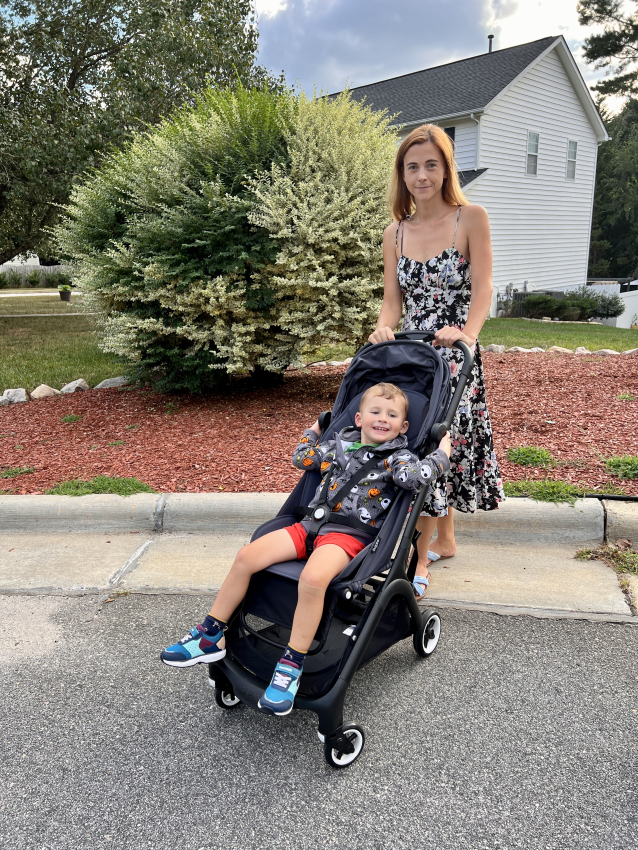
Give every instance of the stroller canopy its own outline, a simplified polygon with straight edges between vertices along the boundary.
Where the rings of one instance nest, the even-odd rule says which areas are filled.
[[[444,419],[450,400],[451,393],[449,365],[431,345],[419,340],[397,339],[362,348],[354,357],[344,377],[334,404],[330,428],[336,431],[353,423],[362,393],[370,387],[381,382],[393,383],[405,392],[410,402],[408,439],[411,449],[418,453],[427,447],[430,441],[430,431],[433,424]]]

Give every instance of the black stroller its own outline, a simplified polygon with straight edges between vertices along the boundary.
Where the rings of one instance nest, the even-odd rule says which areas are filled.
[[[431,609],[420,612],[412,585],[416,567],[416,526],[427,490],[414,494],[399,488],[379,533],[328,586],[322,619],[306,659],[294,708],[314,711],[319,717],[319,735],[328,764],[339,769],[352,763],[364,749],[364,729],[353,723],[343,723],[343,707],[346,691],[356,671],[388,648],[412,634],[416,652],[426,659],[435,650],[442,630],[439,615]],[[473,365],[473,356],[464,342],[455,344],[465,356],[456,390],[451,400],[450,367],[431,344],[433,332],[399,332],[393,340],[358,350],[345,375],[331,413],[325,411],[319,420],[323,433],[353,425],[361,395],[369,387],[384,380],[395,384],[405,391],[410,403],[408,439],[410,449],[421,456],[432,450],[451,425]],[[273,670],[287,644],[297,601],[297,583],[305,562],[297,560],[276,564],[253,576],[244,601],[231,618],[226,635],[226,657],[209,665],[209,677],[218,706],[229,709],[242,702],[254,708],[269,682]],[[319,472],[305,472],[276,517],[260,526],[253,535],[253,540],[275,530],[291,525],[309,513],[307,506],[320,482]]]

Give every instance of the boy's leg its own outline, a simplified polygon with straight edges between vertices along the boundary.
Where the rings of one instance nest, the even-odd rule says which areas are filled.
[[[323,612],[325,592],[329,584],[347,565],[353,556],[339,546],[327,543],[316,548],[308,560],[299,580],[298,602],[294,617],[289,644],[282,658],[275,669],[271,683],[258,702],[258,707],[265,713],[281,716],[291,713],[303,667],[303,661],[318,628]]]
[[[225,579],[209,614],[202,623],[191,629],[187,635],[175,644],[162,651],[161,660],[169,666],[178,667],[188,667],[198,663],[208,663],[219,660],[225,656],[225,643],[223,632],[227,622],[245,595],[252,575],[275,563],[296,558],[296,548],[292,538],[284,528],[266,535],[240,549],[228,575]]]

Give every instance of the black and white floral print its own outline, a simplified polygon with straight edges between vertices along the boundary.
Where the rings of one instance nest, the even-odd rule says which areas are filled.
[[[450,506],[462,512],[496,509],[505,496],[493,445],[492,429],[486,404],[485,384],[479,347],[477,340],[473,371],[459,406],[451,431],[452,450],[450,471],[440,478],[425,502],[423,514],[431,516],[445,516]],[[471,271],[469,262],[455,249],[450,249],[424,263],[402,256],[399,261],[397,272],[405,307],[403,330],[436,330],[447,325],[463,329],[468,315],[471,297]],[[463,359],[462,353],[456,349],[438,348],[450,365],[453,391],[456,386]]]

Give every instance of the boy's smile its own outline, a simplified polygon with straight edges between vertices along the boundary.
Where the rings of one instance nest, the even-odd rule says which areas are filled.
[[[404,406],[400,399],[388,399],[379,395],[368,400],[365,405],[355,416],[355,423],[361,430],[361,444],[380,444],[393,440],[400,434],[404,434],[408,429],[409,424],[405,417]]]

